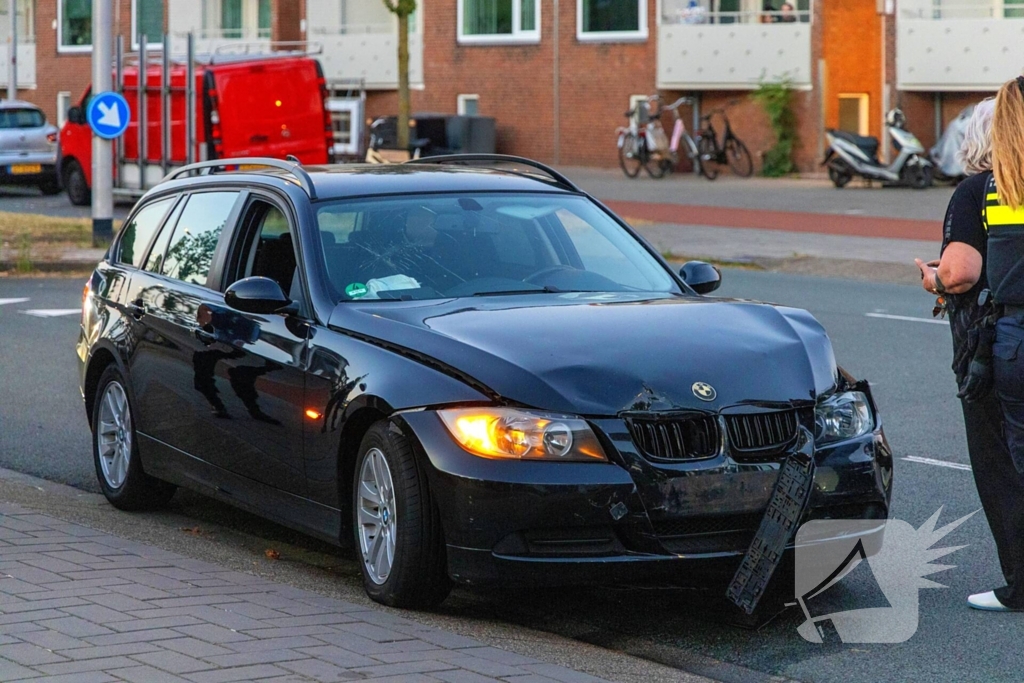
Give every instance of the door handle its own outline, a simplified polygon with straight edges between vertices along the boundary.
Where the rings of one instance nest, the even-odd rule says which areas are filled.
[[[215,342],[217,338],[215,333],[204,329],[200,327],[193,328],[193,335],[198,341],[205,345],[209,345]]]
[[[140,320],[145,314],[146,310],[141,299],[138,299],[128,304],[127,308],[131,316],[136,320]]]

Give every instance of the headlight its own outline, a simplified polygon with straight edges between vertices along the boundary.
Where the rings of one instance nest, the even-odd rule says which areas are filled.
[[[482,457],[530,460],[566,461],[607,461],[599,441],[585,421],[577,417],[504,408],[467,408],[461,409],[439,410],[438,414],[456,441],[469,452]]]
[[[821,402],[816,408],[815,419],[817,444],[825,444],[859,437],[871,431],[874,425],[870,405],[864,392],[855,391],[836,394]]]

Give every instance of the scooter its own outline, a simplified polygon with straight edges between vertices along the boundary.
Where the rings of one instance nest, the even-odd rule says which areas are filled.
[[[845,187],[856,174],[866,179],[906,185],[918,189],[923,189],[933,185],[934,165],[927,157],[925,148],[915,136],[905,129],[906,118],[899,108],[890,111],[886,117],[887,131],[898,153],[896,159],[889,166],[884,166],[877,157],[879,142],[877,138],[861,136],[843,131],[830,129],[825,133],[829,148],[823,162],[828,168],[829,177],[837,188]]]

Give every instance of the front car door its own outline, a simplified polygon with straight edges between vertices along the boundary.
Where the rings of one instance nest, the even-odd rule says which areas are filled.
[[[210,391],[216,394],[216,405],[210,407],[224,415],[216,424],[220,451],[219,463],[234,473],[293,494],[305,495],[302,436],[304,415],[304,381],[305,349],[309,328],[304,315],[269,314],[260,315],[233,310],[221,301],[201,312],[201,322],[214,338],[203,361]],[[229,243],[223,272],[220,276],[221,290],[243,277],[262,276],[275,280],[301,311],[305,309],[305,294],[298,271],[294,240],[296,224],[285,204],[267,196],[250,195],[241,211],[238,227]]]

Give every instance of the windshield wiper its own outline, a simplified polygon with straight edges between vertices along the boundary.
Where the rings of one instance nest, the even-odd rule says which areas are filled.
[[[532,289],[525,289],[503,290],[487,291],[477,292],[471,295],[472,297],[501,296],[523,294],[556,293],[564,293],[569,290],[565,290],[549,285]]]

